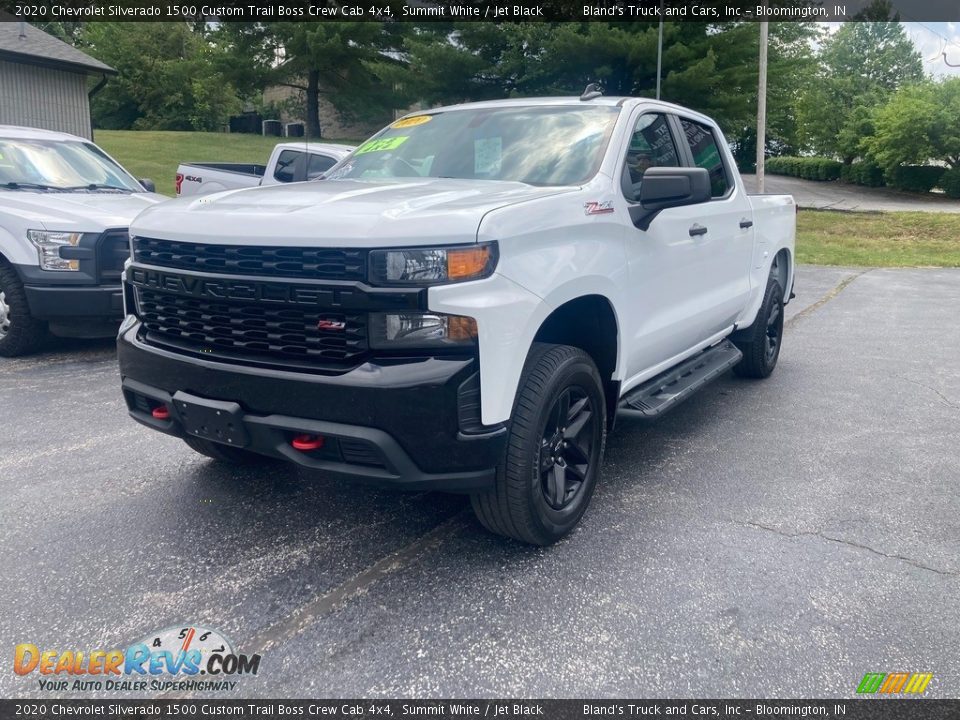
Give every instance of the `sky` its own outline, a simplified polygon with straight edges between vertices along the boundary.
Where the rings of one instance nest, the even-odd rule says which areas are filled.
[[[960,22],[902,22],[906,32],[920,53],[923,61],[924,72],[936,78],[960,76],[960,67],[950,67],[947,63],[960,66]],[[836,31],[843,23],[832,22],[824,24],[831,33]],[[943,55],[946,51],[946,63]]]
[[[946,61],[954,65],[960,66],[960,23],[950,22],[906,22],[902,24],[920,52],[923,59],[925,71],[937,77],[952,76],[960,76],[960,67],[949,67],[944,60],[943,53],[946,52]]]

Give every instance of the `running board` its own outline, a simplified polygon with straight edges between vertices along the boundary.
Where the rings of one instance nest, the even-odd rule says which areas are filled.
[[[623,418],[652,419],[658,417],[666,411],[675,406],[738,363],[743,355],[728,339],[718,344],[705,350],[647,381],[631,391],[620,401],[617,416]]]

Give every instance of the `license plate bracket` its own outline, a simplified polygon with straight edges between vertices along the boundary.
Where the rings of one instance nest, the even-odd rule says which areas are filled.
[[[197,397],[179,390],[173,397],[174,408],[183,428],[188,434],[201,438],[237,447],[246,447],[249,443],[249,437],[244,426],[242,409],[236,402],[220,401]]]

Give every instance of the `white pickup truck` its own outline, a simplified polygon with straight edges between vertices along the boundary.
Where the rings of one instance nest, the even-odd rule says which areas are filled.
[[[317,183],[239,191],[173,202],[142,213],[132,226],[133,259],[125,274],[126,318],[118,342],[123,390],[131,416],[148,427],[183,438],[192,449],[218,460],[243,464],[271,456],[340,477],[400,487],[468,492],[478,518],[491,531],[543,546],[564,537],[580,520],[597,485],[606,438],[617,417],[654,418],[729,369],[745,377],[765,378],[776,366],[782,342],[784,304],[790,299],[794,275],[795,204],[791,196],[748,196],[721,131],[707,116],[655,100],[587,94],[580,98],[516,99],[440,108],[400,119],[363,144]]]
[[[289,142],[277,144],[271,154],[266,165],[243,163],[183,163],[178,166],[175,182],[176,196],[198,196],[226,190],[263,186],[317,179],[354,150],[353,146],[321,143]]]
[[[121,273],[129,255],[128,224],[140,211],[166,199],[152,192],[152,181],[137,180],[91,141],[71,135],[24,127],[0,126],[0,356],[15,356],[37,349],[49,334],[73,337],[111,337],[122,318]]]

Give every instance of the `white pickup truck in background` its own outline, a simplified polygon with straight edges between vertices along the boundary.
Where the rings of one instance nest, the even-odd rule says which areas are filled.
[[[175,184],[177,196],[198,196],[227,190],[294,182],[316,179],[351,152],[355,147],[345,145],[321,143],[289,142],[276,145],[266,165],[246,163],[181,163],[177,170]]]
[[[122,315],[121,273],[129,252],[128,224],[142,210],[167,199],[153,192],[153,182],[135,179],[117,162],[89,140],[67,134],[25,127],[0,126],[0,356],[16,356],[37,349],[48,334],[73,337],[108,337],[114,335]]]
[[[131,227],[133,258],[125,273],[126,318],[117,343],[123,390],[131,416],[148,427],[182,438],[198,452],[224,462],[247,463],[271,456],[340,477],[411,489],[469,492],[477,517],[489,530],[533,544],[551,544],[572,530],[586,510],[599,477],[606,438],[615,418],[654,419],[730,369],[743,377],[766,378],[777,365],[794,275],[795,203],[790,195],[748,195],[721,130],[710,118],[683,107],[643,98],[607,98],[592,90],[580,98],[513,99],[433,109],[400,119],[357,148],[319,182],[254,189],[168,203],[140,214]],[[750,404],[761,396],[738,384]]]

